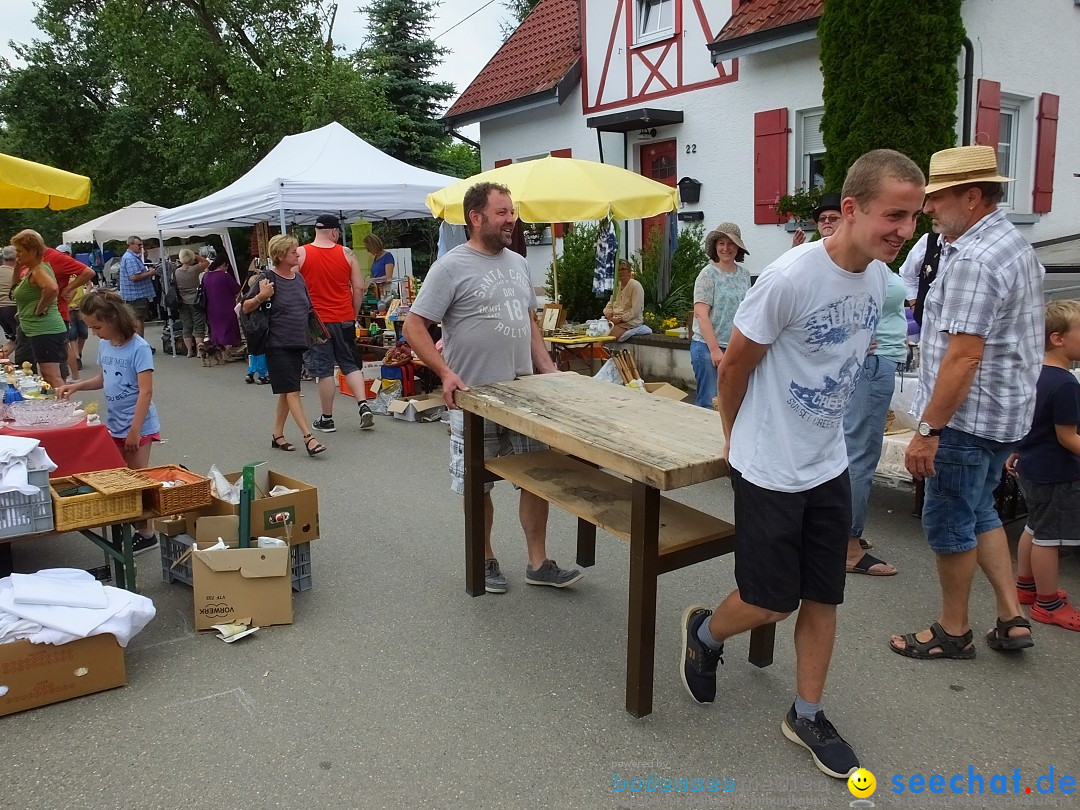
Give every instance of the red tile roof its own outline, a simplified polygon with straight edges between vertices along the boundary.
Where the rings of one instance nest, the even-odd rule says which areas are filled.
[[[445,118],[452,118],[555,88],[580,58],[579,0],[542,0],[518,27],[449,109]]]
[[[820,17],[823,12],[824,0],[743,0],[718,35],[716,42],[724,42],[788,25]]]

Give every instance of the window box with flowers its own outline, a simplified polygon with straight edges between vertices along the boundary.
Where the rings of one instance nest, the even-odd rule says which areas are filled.
[[[812,217],[813,211],[820,203],[825,188],[818,186],[806,187],[801,185],[789,194],[781,195],[777,200],[775,207],[776,212],[789,220],[786,230],[793,231],[801,228],[805,230],[813,230],[815,226]]]

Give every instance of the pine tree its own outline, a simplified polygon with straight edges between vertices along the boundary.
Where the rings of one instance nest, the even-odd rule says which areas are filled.
[[[432,81],[433,68],[447,51],[435,44],[428,34],[428,24],[438,3],[431,0],[373,0],[368,9],[368,36],[366,46],[356,54],[357,62],[392,113],[392,120],[380,145],[384,151],[410,164],[433,169],[438,167],[437,155],[448,139],[439,119],[455,91],[452,83]]]
[[[957,64],[965,32],[961,15],[961,0],[929,0],[925,2],[897,3],[890,0],[828,0],[818,30],[825,110],[821,126],[826,150],[825,160],[826,188],[839,191],[848,168],[861,154],[876,148],[893,148],[907,155],[926,171],[932,153],[955,144],[958,73]]]

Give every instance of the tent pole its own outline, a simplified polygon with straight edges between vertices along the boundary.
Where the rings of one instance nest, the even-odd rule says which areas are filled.
[[[166,258],[167,252],[164,244],[163,231],[158,228],[159,254],[159,260],[161,267],[161,274],[163,293],[167,295],[169,288],[169,277]],[[176,355],[176,345],[175,336],[173,332],[174,320],[173,315],[165,306],[165,320],[168,326],[170,338],[169,343],[170,354],[175,357]],[[164,307],[164,300],[162,304]]]
[[[279,222],[282,235],[287,232],[287,227],[284,207],[279,207]]]
[[[553,291],[554,303],[559,303],[558,282],[557,276],[558,272],[557,264],[556,241],[554,228],[554,224],[551,224],[551,233],[552,255],[553,259],[552,264]]]

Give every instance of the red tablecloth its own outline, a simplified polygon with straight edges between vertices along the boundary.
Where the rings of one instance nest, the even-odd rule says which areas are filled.
[[[24,430],[6,426],[0,434],[39,439],[52,461],[58,465],[58,469],[50,473],[50,477],[62,477],[78,473],[125,467],[127,463],[103,424],[92,426],[81,423],[70,427],[39,430]]]

